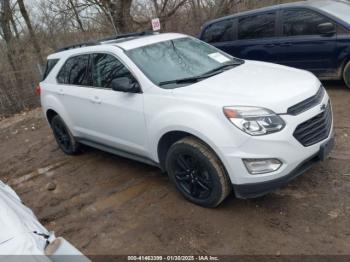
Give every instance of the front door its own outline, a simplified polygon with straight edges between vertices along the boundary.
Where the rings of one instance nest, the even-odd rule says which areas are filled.
[[[325,75],[334,73],[335,67],[334,53],[336,46],[336,34],[323,35],[319,33],[318,25],[331,22],[328,18],[314,11],[306,9],[289,9],[282,11],[282,35],[280,39],[279,47],[285,55],[279,58],[278,63],[297,68],[308,70],[318,75]]]
[[[277,15],[275,10],[266,12],[245,16],[238,18],[237,31],[237,40],[233,43],[231,52],[236,54],[238,57],[251,60],[255,60],[269,62],[275,62],[278,55],[279,57],[280,50],[276,43],[276,27]]]
[[[127,77],[131,79],[130,83],[135,83],[136,80],[131,73],[114,55],[101,53],[91,54],[92,74],[92,87],[88,95],[88,99],[89,109],[86,113],[90,120],[84,123],[83,127],[88,138],[98,143],[143,156],[147,156],[147,132],[145,122],[143,107],[144,102],[142,93],[132,93],[116,91],[112,90],[112,81],[122,77]]]

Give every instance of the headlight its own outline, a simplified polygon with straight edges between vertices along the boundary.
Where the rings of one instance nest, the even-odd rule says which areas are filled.
[[[283,129],[285,125],[283,119],[270,110],[262,108],[254,107],[236,106],[238,107],[225,107],[224,112],[225,116],[237,127],[246,133],[253,136],[264,135],[277,132]]]

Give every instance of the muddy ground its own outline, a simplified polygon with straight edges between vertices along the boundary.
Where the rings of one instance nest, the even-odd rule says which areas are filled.
[[[26,204],[33,209],[41,222],[49,229],[66,238],[86,254],[276,254],[350,254],[350,91],[341,82],[325,83],[332,99],[334,111],[337,145],[330,158],[314,167],[308,172],[294,181],[287,187],[261,198],[253,200],[238,200],[231,196],[217,209],[207,209],[196,206],[184,200],[169,182],[167,177],[156,168],[86,147],[84,154],[75,157],[65,156],[58,148],[40,110],[36,110],[0,121],[0,179],[8,183],[15,189]]]

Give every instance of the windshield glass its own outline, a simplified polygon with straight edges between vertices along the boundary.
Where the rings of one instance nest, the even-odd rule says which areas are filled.
[[[152,82],[165,88],[174,88],[174,83],[169,85],[164,83],[178,80],[202,76],[205,74],[214,70],[233,63],[238,64],[242,64],[241,60],[234,58],[223,52],[199,40],[188,37],[161,42],[133,49],[126,52],[131,59],[143,72]]]
[[[344,21],[350,25],[350,3],[342,2],[337,2],[333,1],[335,2],[328,2],[320,6],[319,8],[324,11],[339,18]]]

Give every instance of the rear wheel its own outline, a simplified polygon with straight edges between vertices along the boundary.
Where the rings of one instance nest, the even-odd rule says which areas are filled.
[[[210,148],[195,138],[188,137],[179,141],[172,145],[168,152],[166,162],[166,168],[170,178],[182,195],[188,200],[196,204],[207,207],[215,207],[223,201],[231,191],[231,184],[226,174],[224,167],[218,158]]]
[[[350,60],[345,67],[344,69],[343,78],[345,82],[345,84],[348,85],[346,86],[350,88]]]
[[[51,127],[53,131],[54,136],[58,145],[63,152],[69,155],[73,155],[79,152],[79,149],[80,145],[72,135],[68,128],[62,119],[57,115],[55,116],[54,116],[51,122]]]

